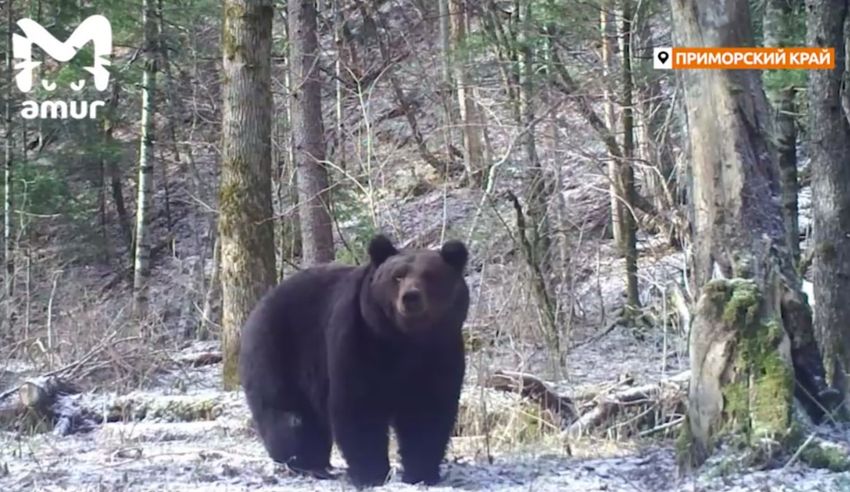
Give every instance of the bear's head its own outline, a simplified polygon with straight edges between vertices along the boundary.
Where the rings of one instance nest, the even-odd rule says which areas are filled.
[[[469,291],[464,279],[464,269],[468,259],[468,251],[462,242],[455,240],[448,241],[438,250],[418,249],[398,250],[386,236],[378,235],[371,240],[368,250],[372,272],[368,288],[368,296],[372,305],[379,308],[383,318],[391,322],[394,329],[404,334],[411,334],[435,328],[439,324],[457,325],[463,323],[467,313],[469,302]]]

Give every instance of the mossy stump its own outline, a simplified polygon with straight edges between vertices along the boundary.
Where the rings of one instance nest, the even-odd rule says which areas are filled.
[[[701,465],[717,445],[726,442],[757,451],[754,456],[764,456],[765,447],[778,448],[786,443],[791,431],[794,390],[794,372],[791,360],[790,342],[784,330],[779,306],[755,281],[743,279],[712,280],[704,286],[699,299],[690,336],[691,377],[687,422],[678,446],[680,468],[688,469]]]

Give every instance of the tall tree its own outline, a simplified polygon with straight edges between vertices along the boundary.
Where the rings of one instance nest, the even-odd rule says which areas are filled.
[[[565,366],[565,351],[562,350],[558,308],[552,283],[551,221],[548,213],[550,201],[555,189],[551,176],[547,176],[537,150],[536,92],[539,86],[536,82],[535,66],[538,62],[533,40],[537,34],[537,27],[534,22],[533,0],[522,0],[518,5],[519,34],[517,40],[520,64],[519,85],[521,140],[529,184],[527,195],[529,225],[518,219],[518,227],[526,261],[530,270],[534,296],[540,313],[545,337],[552,356],[553,369],[556,374]]]
[[[785,237],[779,201],[779,177],[768,140],[768,107],[759,75],[752,71],[699,70],[683,73],[693,171],[691,202],[694,217],[695,277],[701,290],[690,334],[691,377],[686,431],[688,438],[679,462],[684,466],[701,464],[720,441],[729,436],[754,448],[767,441],[788,442],[794,395],[800,398],[808,412],[819,419],[819,407],[805,395],[813,395],[826,404],[823,368],[813,334],[810,311],[801,294],[800,281],[784,243]],[[682,46],[753,46],[749,1],[704,2],[697,0],[676,0],[672,3],[674,34]]]
[[[684,217],[680,216],[675,148],[679,142],[673,128],[678,126],[679,98],[675,89],[670,98],[662,86],[664,71],[653,70],[653,48],[657,43],[655,27],[659,20],[664,21],[668,18],[665,2],[638,2],[631,29],[632,63],[638,65],[632,69],[635,92],[634,102],[637,134],[636,150],[640,160],[635,162],[643,162],[642,185],[647,199],[656,213],[648,213],[644,220],[648,229],[656,227],[661,230],[671,245],[680,246],[684,227]]]
[[[622,114],[624,136],[623,137],[623,157],[618,163],[618,173],[619,188],[622,193],[618,201],[620,212],[619,217],[621,221],[621,246],[626,266],[626,283],[627,307],[633,312],[639,308],[637,237],[637,224],[634,207],[636,193],[633,161],[635,149],[635,130],[633,104],[633,81],[631,51],[633,9],[631,0],[623,0],[622,5],[623,20],[622,25]]]
[[[153,150],[156,71],[156,63],[158,51],[157,35],[156,6],[154,0],[143,0],[144,49],[144,66],[142,82],[142,106],[137,203],[134,263],[134,311],[137,317],[141,318],[147,313],[148,301],[148,281],[150,274],[150,227],[153,186],[154,154]]]
[[[292,88],[292,128],[295,144],[296,174],[299,198],[299,209],[302,240],[302,261],[304,266],[332,261],[334,257],[333,228],[330,213],[328,172],[325,163],[325,146],[322,110],[321,87],[317,33],[317,14],[315,0],[288,0],[288,10]]]
[[[615,72],[616,68],[617,32],[615,18],[615,0],[607,0],[601,5],[600,16],[600,27],[602,54],[603,81],[605,106],[605,123],[609,131],[614,135],[617,129],[616,106],[616,94],[615,90],[616,82]],[[609,151],[608,169],[611,216],[611,231],[615,244],[619,246],[623,245],[623,223],[621,219],[622,208],[620,200],[622,194],[619,177],[618,166],[620,160],[619,149],[616,155]]]
[[[814,227],[813,287],[816,301],[815,326],[824,352],[827,374],[832,383],[846,398],[849,391],[847,373],[850,368],[850,305],[847,301],[847,294],[850,290],[850,169],[850,127],[848,123],[847,94],[844,85],[847,70],[845,42],[848,34],[845,30],[850,8],[846,0],[808,1],[808,46],[835,47],[836,64],[834,70],[817,70],[809,73],[809,121]]]
[[[469,181],[481,185],[485,177],[483,162],[483,150],[482,127],[473,95],[473,87],[468,65],[469,60],[468,51],[464,45],[467,34],[467,0],[452,0],[452,20],[453,59],[456,76],[457,92],[464,149],[465,168]]]
[[[12,51],[13,15],[12,1],[7,2],[6,43],[6,54],[5,58],[6,78],[6,91],[4,105],[4,264],[4,295],[5,299],[4,312],[5,327],[7,335],[12,335],[13,291],[15,267],[14,258],[14,223],[13,216],[14,212],[13,169],[12,102],[13,79]]]
[[[765,72],[765,86],[768,97],[773,107],[773,135],[778,157],[782,192],[782,209],[786,232],[787,244],[795,262],[799,262],[800,253],[798,215],[797,131],[795,117],[796,109],[795,98],[797,90],[796,84],[799,71],[778,71]],[[765,46],[776,47],[800,45],[795,28],[796,21],[801,14],[802,0],[768,0],[765,5],[763,28]]]
[[[225,0],[224,5],[223,48],[222,169],[219,196],[219,231],[221,266],[223,381],[225,389],[238,388],[238,359],[241,328],[250,312],[261,297],[276,281],[272,203],[271,168],[271,127],[272,123],[271,52],[273,0]]]
[[[441,66],[441,77],[444,91],[450,92],[453,85],[451,63],[451,19],[449,7],[449,0],[437,0],[438,6],[440,50]],[[451,111],[449,111],[449,120],[451,120]],[[451,100],[450,96],[447,100]]]
[[[115,149],[117,145],[114,136],[114,129],[118,120],[119,96],[121,92],[121,83],[117,80],[112,80],[113,89],[105,109],[102,128],[104,152],[102,154],[102,165],[104,169],[104,173],[109,175],[111,194],[115,206],[124,242],[123,246],[129,251],[133,244],[133,232],[130,218],[126,210],[122,180],[122,175]]]

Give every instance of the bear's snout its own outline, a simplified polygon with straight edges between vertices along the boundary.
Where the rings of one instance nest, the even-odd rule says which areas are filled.
[[[401,296],[401,302],[405,313],[410,314],[417,314],[424,311],[425,306],[424,297],[421,291],[417,288],[413,287],[405,290]]]

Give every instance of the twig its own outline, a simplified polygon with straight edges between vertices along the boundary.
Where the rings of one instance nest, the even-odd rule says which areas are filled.
[[[626,320],[625,316],[623,316],[623,311],[621,308],[616,317],[602,332],[587,339],[576,343],[570,347],[570,351],[595,342],[608,335],[616,328],[624,324]]]
[[[783,469],[787,469],[789,467],[797,460],[808,445],[813,441],[816,436],[816,433],[812,432],[786,463],[783,467]]]
[[[673,427],[677,426],[685,421],[685,417],[680,417],[680,418],[672,420],[664,424],[655,427],[651,429],[644,430],[639,433],[639,437],[644,437],[667,429]]]

